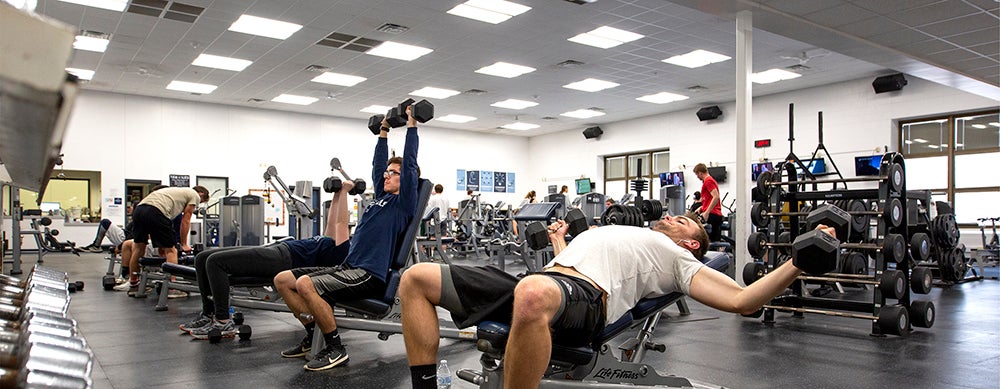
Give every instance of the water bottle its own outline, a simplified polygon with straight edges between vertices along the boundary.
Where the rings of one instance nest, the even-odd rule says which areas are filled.
[[[230,306],[229,309],[229,317],[232,318],[234,317],[235,312],[235,308],[234,306]]]
[[[447,389],[451,387],[452,381],[452,375],[446,360],[441,360],[438,366],[437,371],[437,385],[438,389]]]

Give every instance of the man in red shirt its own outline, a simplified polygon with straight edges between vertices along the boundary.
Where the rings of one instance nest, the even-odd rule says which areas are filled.
[[[707,167],[704,163],[699,163],[694,167],[693,171],[696,175],[703,183],[701,190],[701,207],[699,211],[702,220],[711,226],[710,237],[710,241],[715,242],[721,240],[721,225],[723,220],[721,208],[721,198],[718,185],[715,179],[708,173]]]

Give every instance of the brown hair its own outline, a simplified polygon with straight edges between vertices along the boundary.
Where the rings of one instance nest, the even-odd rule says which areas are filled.
[[[403,158],[399,156],[395,156],[391,158],[387,161],[387,165],[396,164],[400,165],[400,167],[403,163]],[[419,167],[418,165],[417,169],[417,173],[419,178],[421,175],[421,171]]]
[[[192,188],[194,190],[199,194],[202,201],[203,202],[207,202],[210,198],[211,196],[209,191],[203,186],[198,185]]]
[[[434,187],[435,194],[436,193],[442,193],[444,189],[443,185],[441,184],[436,184]]]
[[[684,216],[694,221],[698,226],[698,230],[693,234],[695,235],[688,237],[700,242],[699,248],[691,251],[694,255],[696,259],[700,260],[704,257],[708,250],[710,242],[708,234],[702,223],[698,222],[700,218],[694,212],[687,212]]]
[[[707,166],[703,163],[699,163],[694,167],[693,172],[696,173],[708,173]]]

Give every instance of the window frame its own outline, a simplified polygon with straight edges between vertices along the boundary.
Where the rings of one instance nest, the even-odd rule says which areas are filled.
[[[631,165],[632,157],[642,155],[644,167],[649,167],[642,176],[648,181],[648,186],[643,198],[648,199],[654,198],[654,183],[658,182],[659,173],[654,171],[653,155],[656,154],[666,153],[668,161],[667,165],[669,167],[670,147],[656,149],[644,150],[611,154],[603,156],[602,161],[604,172],[603,192],[608,193],[608,186],[617,183],[626,187],[626,193],[633,193],[630,187],[630,181],[636,178],[628,175],[633,169]],[[608,159],[623,158],[625,164],[624,169],[626,176],[609,178],[608,163]]]

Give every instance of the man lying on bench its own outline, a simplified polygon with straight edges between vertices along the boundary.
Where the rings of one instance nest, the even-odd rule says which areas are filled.
[[[281,356],[290,358],[304,356],[310,351],[313,330],[317,325],[322,332],[325,343],[324,349],[317,352],[315,358],[303,366],[307,370],[325,370],[347,362],[348,355],[339,337],[332,307],[337,301],[348,301],[382,297],[386,290],[390,264],[402,243],[400,238],[412,219],[420,217],[423,209],[417,209],[418,199],[419,169],[417,165],[418,135],[411,104],[407,109],[408,122],[403,157],[388,158],[387,138],[389,130],[388,123],[384,119],[374,152],[372,175],[375,199],[364,213],[356,228],[346,260],[341,266],[325,269],[295,269],[278,274],[275,278],[275,286],[294,315],[305,327],[306,335],[300,344],[282,352]],[[314,317],[315,321],[306,318]]]
[[[801,272],[789,262],[742,290],[732,279],[700,262],[708,247],[708,236],[701,224],[682,216],[666,216],[649,229],[624,226],[605,226],[581,233],[567,246],[565,236],[568,226],[560,220],[549,227],[549,234],[556,256],[541,272],[529,275],[520,280],[494,267],[453,266],[425,263],[414,265],[403,274],[399,290],[404,338],[414,388],[434,388],[436,384],[436,361],[439,339],[435,306],[440,306],[451,312],[456,324],[460,329],[486,320],[511,324],[505,355],[504,385],[510,388],[534,388],[538,386],[548,366],[553,343],[576,347],[589,346],[605,325],[618,319],[643,298],[660,296],[680,291],[709,306],[729,312],[751,313],[785,290]],[[834,231],[821,225],[826,233]]]

